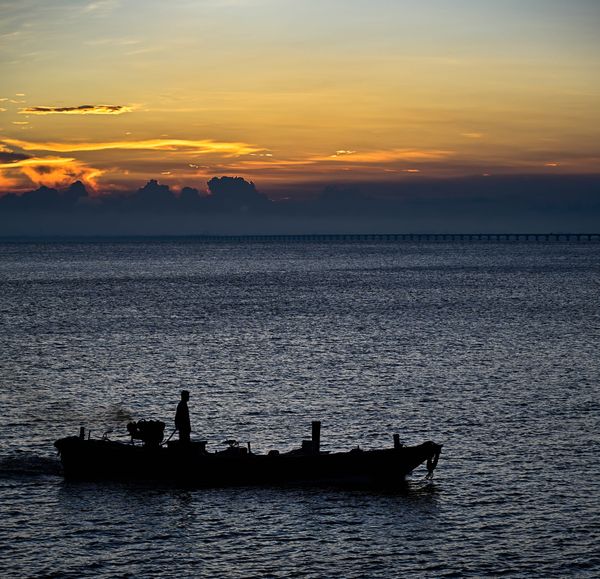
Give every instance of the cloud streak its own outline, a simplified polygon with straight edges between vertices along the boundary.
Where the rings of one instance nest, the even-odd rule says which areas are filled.
[[[226,157],[236,157],[265,151],[265,149],[244,142],[222,142],[209,139],[197,140],[175,139],[158,139],[115,141],[68,143],[64,142],[36,142],[5,138],[3,142],[27,151],[78,152],[112,150],[141,150],[191,153],[196,154],[219,154]]]
[[[368,151],[364,152],[360,152],[348,150],[338,150],[335,154],[328,157],[321,157],[314,159],[320,161],[338,161],[358,163],[386,163],[398,161],[437,161],[447,159],[455,154],[455,151],[445,150],[422,150],[403,148],[396,148],[392,149]]]
[[[10,169],[21,168],[31,166],[44,166],[63,165],[66,163],[77,161],[73,158],[53,157],[28,157],[30,158],[20,159],[10,162],[4,162],[0,163],[0,169]]]
[[[119,115],[133,111],[131,106],[115,105],[91,105],[87,104],[74,107],[62,107],[40,106],[27,107],[19,109],[19,114],[36,115],[51,115],[56,114],[79,115]]]

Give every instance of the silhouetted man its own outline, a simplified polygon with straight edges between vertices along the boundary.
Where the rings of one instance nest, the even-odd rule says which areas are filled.
[[[190,443],[190,438],[191,428],[188,408],[187,403],[189,399],[189,391],[185,390],[181,390],[181,399],[177,407],[175,419],[175,425],[179,435],[179,439],[181,443]]]

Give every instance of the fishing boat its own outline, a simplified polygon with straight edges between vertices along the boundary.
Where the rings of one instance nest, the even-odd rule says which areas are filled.
[[[194,441],[183,443],[177,440],[164,442],[164,423],[159,421],[141,421],[128,424],[131,440],[127,442],[109,440],[107,436],[97,439],[85,436],[85,429],[81,427],[79,436],[70,436],[56,441],[55,446],[59,451],[65,478],[72,480],[139,480],[158,481],[202,487],[215,487],[249,485],[313,485],[394,487],[402,485],[409,474],[419,466],[425,464],[428,478],[432,478],[443,446],[430,441],[414,446],[405,446],[400,443],[399,435],[395,434],[393,448],[366,450],[357,447],[347,452],[326,452],[321,450],[320,441],[321,421],[312,422],[312,439],[304,440],[299,448],[286,452],[272,450],[265,454],[253,453],[250,444],[241,445],[235,440],[226,440],[226,449],[213,452],[208,451],[206,441]]]

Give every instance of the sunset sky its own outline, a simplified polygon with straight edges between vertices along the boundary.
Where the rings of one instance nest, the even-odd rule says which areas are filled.
[[[152,177],[176,189],[186,184],[203,189],[208,178],[234,174],[254,181],[266,192],[326,183],[387,182],[486,174],[572,174],[600,172],[600,4],[599,0],[113,0],[0,0],[0,192],[26,191],[40,185],[64,186],[78,177],[98,193],[137,188]]]

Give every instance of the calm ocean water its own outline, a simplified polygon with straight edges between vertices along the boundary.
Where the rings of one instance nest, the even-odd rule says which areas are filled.
[[[152,242],[0,243],[0,576],[5,577],[349,577],[551,577],[600,575],[600,245],[583,243],[457,244],[366,243],[220,244],[167,240]],[[432,486],[424,482],[425,469],[414,472],[408,491],[396,494],[304,489],[232,489],[197,490],[128,485],[66,484],[60,476],[52,441],[87,426],[95,437],[112,428],[111,438],[125,438],[125,425],[130,419],[153,418],[165,420],[169,434],[180,388],[189,388],[194,435],[216,450],[227,437],[252,442],[254,451],[289,450],[309,435],[311,419],[323,421],[322,443],[325,450],[390,446],[395,431],[407,445],[432,439],[445,445]]]

